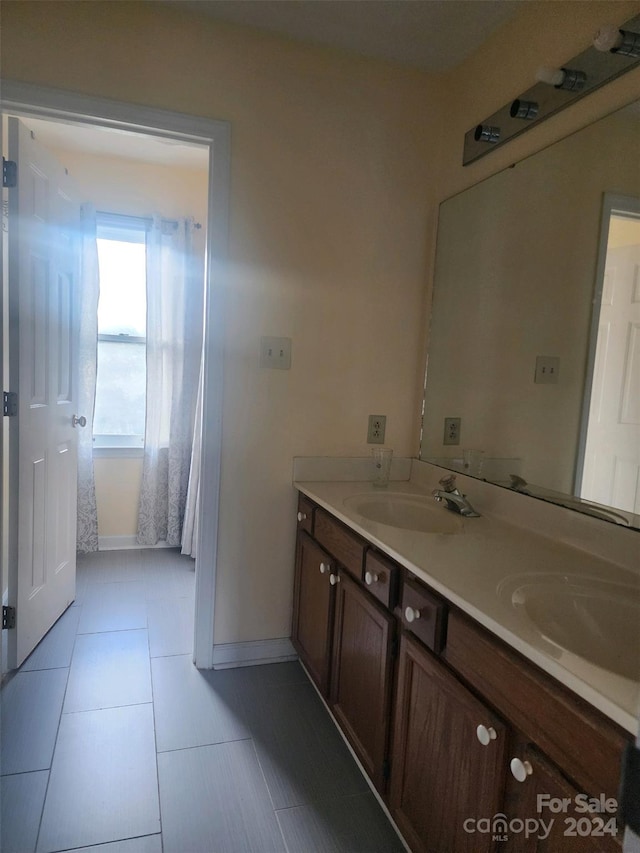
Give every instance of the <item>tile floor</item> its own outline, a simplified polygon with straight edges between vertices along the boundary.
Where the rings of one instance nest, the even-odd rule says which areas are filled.
[[[76,600],[2,691],[1,800],[2,853],[48,853],[81,849],[85,853],[346,853],[402,853],[402,847],[300,666],[296,662],[222,671],[197,671],[191,663],[194,582],[193,561],[168,550],[101,552],[79,559]]]

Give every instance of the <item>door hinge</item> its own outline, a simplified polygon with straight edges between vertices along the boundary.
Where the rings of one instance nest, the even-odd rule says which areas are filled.
[[[18,415],[18,398],[16,392],[5,392],[3,394],[3,416],[12,417]]]
[[[384,759],[382,766],[382,776],[384,780],[388,780],[390,776],[391,771],[391,767],[389,759]]]
[[[7,160],[3,157],[3,166],[2,170],[3,180],[3,188],[15,188],[17,185],[17,164],[15,161]]]
[[[16,624],[16,611],[15,607],[2,605],[2,629],[14,629]]]
[[[623,755],[620,788],[618,799],[620,821],[640,836],[640,747],[629,742]]]

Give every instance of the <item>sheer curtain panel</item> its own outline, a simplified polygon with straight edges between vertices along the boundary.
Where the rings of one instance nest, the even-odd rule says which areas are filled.
[[[96,231],[96,217],[94,207],[84,204],[82,208],[82,242],[80,292],[79,339],[79,373],[78,412],[86,417],[86,427],[77,430],[78,448],[77,548],[78,552],[98,551],[98,527],[93,456],[93,425],[96,387],[99,283],[99,273]]]
[[[139,545],[152,546],[162,539],[170,546],[180,546],[187,497],[202,340],[203,306],[202,270],[192,250],[193,220],[180,220],[177,225],[154,217],[153,224],[147,235],[147,358],[145,442],[137,537]]]

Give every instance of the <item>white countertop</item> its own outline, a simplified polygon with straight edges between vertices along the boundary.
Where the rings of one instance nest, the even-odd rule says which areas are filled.
[[[547,537],[484,512],[469,487],[471,501],[482,514],[479,518],[459,518],[460,531],[454,534],[422,533],[373,522],[356,513],[346,500],[357,495],[383,493],[366,481],[298,481],[294,486],[418,577],[493,633],[632,734],[637,734],[640,705],[640,684],[597,666],[546,641],[527,618],[519,614],[510,601],[511,589],[506,595],[498,592],[500,587],[517,585],[519,576],[558,574],[600,579],[640,588],[640,574],[623,565],[611,563],[601,556]],[[425,481],[399,480],[390,483],[387,492],[408,495],[431,495]],[[640,544],[639,538],[631,541],[633,550]],[[639,625],[638,648],[634,653],[640,654],[640,629]]]

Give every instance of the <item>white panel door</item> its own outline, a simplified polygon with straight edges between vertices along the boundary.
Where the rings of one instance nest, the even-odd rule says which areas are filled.
[[[17,520],[10,533],[16,537],[9,580],[9,603],[16,607],[16,630],[8,632],[8,667],[18,667],[75,597],[76,543],[77,458],[76,428],[73,421],[77,396],[77,339],[80,256],[80,207],[65,170],[36,140],[26,126],[13,117],[9,121],[9,157],[18,163],[18,187],[9,190],[10,388],[18,392],[18,417],[12,428],[10,446],[16,482],[12,482],[12,500],[17,500]]]
[[[606,261],[586,444],[581,497],[631,512],[640,513],[640,220],[628,220],[630,229],[634,224],[638,242],[608,248]]]

